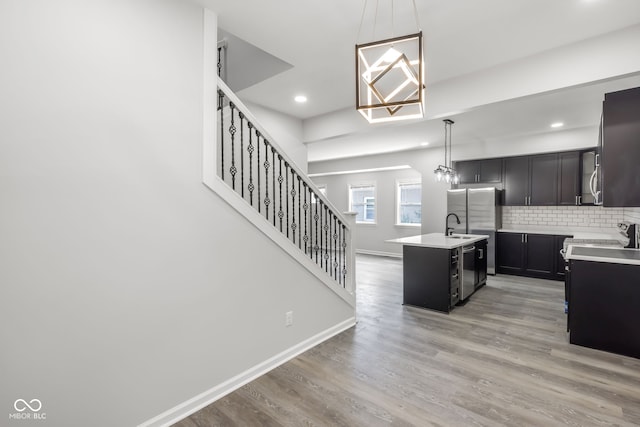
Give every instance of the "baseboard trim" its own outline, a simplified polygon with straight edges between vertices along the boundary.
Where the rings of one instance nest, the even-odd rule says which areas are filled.
[[[402,253],[394,253],[390,252],[376,251],[360,249],[356,249],[356,253],[360,254],[371,255],[390,257],[398,258],[402,258]]]
[[[356,325],[356,318],[352,317],[274,356],[238,375],[172,408],[157,416],[138,425],[138,427],[167,427],[172,425],[248,383],[290,360],[313,347],[342,332]]]

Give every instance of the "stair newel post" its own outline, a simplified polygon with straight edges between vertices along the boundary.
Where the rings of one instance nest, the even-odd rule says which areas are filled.
[[[356,238],[355,234],[356,230],[356,218],[357,212],[342,212],[345,219],[346,225],[343,236],[343,250],[346,258],[343,270],[344,286],[347,291],[355,295],[356,289],[356,265],[355,258],[356,254],[355,245]]]

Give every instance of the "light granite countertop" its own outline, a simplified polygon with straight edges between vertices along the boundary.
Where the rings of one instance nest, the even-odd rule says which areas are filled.
[[[396,243],[404,245],[446,249],[452,249],[472,244],[479,241],[490,238],[488,235],[462,234],[454,234],[451,236],[446,236],[442,233],[429,233],[431,234],[426,234],[387,240],[385,241],[389,243]]]

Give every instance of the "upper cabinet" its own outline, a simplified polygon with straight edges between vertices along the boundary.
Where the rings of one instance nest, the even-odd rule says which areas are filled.
[[[603,106],[602,169],[602,181],[603,203],[604,207],[640,207],[640,87],[606,94]]]
[[[557,205],[578,205],[582,204],[581,171],[580,172],[581,152],[573,151],[575,152],[558,153],[558,196]]]
[[[460,184],[491,183],[502,183],[503,191],[503,204],[514,206],[552,206],[556,205],[577,206],[585,204],[594,204],[589,189],[589,179],[594,170],[595,149],[589,150],[554,153],[503,158],[455,162],[455,168],[460,176]]]
[[[504,162],[504,204],[518,206],[537,206],[556,205],[558,192],[558,153],[549,154],[506,158]]]
[[[502,179],[502,159],[498,158],[499,159],[490,159],[456,162],[455,167],[460,176],[460,184],[485,183],[499,183]]]

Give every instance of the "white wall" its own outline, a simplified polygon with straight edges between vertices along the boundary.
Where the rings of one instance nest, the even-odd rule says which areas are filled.
[[[216,386],[354,315],[351,308],[201,184],[202,116],[202,10],[190,3],[170,0],[82,0],[36,1],[6,0],[0,3],[0,152],[0,394],[2,425],[93,426],[133,426]],[[12,421],[7,415],[17,399],[40,399],[47,422]],[[295,325],[284,328],[284,312],[294,310]]]
[[[291,160],[295,162],[302,172],[307,172],[307,149],[306,145],[302,143],[302,120],[266,108],[250,102],[244,102],[263,127],[280,147],[285,151]]]
[[[339,211],[343,212],[349,210],[349,185],[372,184],[376,186],[376,224],[357,224],[355,247],[358,252],[397,256],[402,254],[402,246],[397,244],[385,243],[385,240],[421,234],[421,227],[405,226],[396,225],[396,184],[397,180],[421,179],[421,174],[411,169],[319,176],[311,178],[315,184],[326,186],[328,199]]]

